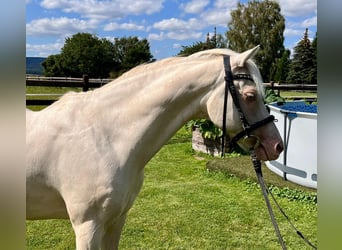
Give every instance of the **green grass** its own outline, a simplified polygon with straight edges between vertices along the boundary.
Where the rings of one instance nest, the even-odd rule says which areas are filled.
[[[191,149],[191,136],[186,130],[182,129],[162,148],[148,164],[145,169],[145,180],[142,189],[129,213],[120,244],[120,249],[280,249],[274,230],[270,221],[264,201],[259,188],[252,178],[253,172],[249,175],[243,175],[252,168],[248,155],[223,160],[200,154],[195,154]],[[317,244],[317,204],[309,200],[293,198],[298,192],[305,196],[312,196],[313,191],[302,189],[279,178],[273,184],[279,186],[276,196],[278,201],[296,226],[305,235],[315,244]],[[48,220],[44,221],[27,221],[27,249],[75,249],[74,238],[70,223],[66,220]],[[296,234],[274,206],[279,226],[287,245],[288,249],[310,249]],[[227,169],[224,165],[234,168],[235,172]],[[264,179],[269,182],[267,174]]]
[[[63,94],[69,91],[75,91],[77,92],[82,91],[82,88],[61,87],[53,87],[35,86],[26,86],[26,93],[29,94]]]
[[[58,100],[59,98],[60,97],[55,94],[59,94],[61,95],[71,91],[80,92],[82,91],[82,88],[59,87],[54,87],[34,86],[26,86],[26,94],[43,94],[43,96],[38,96],[40,95],[34,96],[26,96],[26,99],[33,100],[49,99],[54,100]],[[36,111],[40,110],[46,107],[47,106],[37,106],[31,105],[26,108]],[[52,95],[47,95],[50,94]]]
[[[280,96],[287,99],[291,99],[291,97],[298,97],[298,96],[302,97],[313,98],[317,98],[317,92],[312,92],[296,91],[280,91]]]
[[[296,96],[301,95],[299,96],[315,97],[317,96],[317,92],[300,91],[281,91],[280,94],[283,97]]]

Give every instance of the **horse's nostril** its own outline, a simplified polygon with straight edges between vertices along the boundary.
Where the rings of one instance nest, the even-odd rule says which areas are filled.
[[[275,148],[276,152],[280,154],[283,150],[284,148],[282,143],[277,143],[275,146]]]

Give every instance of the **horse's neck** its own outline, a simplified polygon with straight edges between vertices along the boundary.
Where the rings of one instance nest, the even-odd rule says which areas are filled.
[[[98,108],[93,112],[98,112],[97,117],[101,118],[101,126],[104,126],[105,131],[109,132],[117,151],[120,151],[120,155],[127,156],[133,153],[139,157],[142,162],[148,161],[176,131],[190,119],[202,117],[200,116],[206,112],[203,108],[206,97],[216,83],[219,76],[222,70],[222,66],[218,65],[217,60],[210,60],[210,64],[201,62],[197,64],[180,60],[180,65],[172,65],[163,67],[159,70],[152,70],[144,74],[140,73],[138,76],[126,77],[114,82],[92,95],[97,98]]]

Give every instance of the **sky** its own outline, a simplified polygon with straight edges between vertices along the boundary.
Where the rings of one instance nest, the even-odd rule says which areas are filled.
[[[107,0],[26,0],[26,56],[33,57],[46,57],[53,54],[59,54],[61,49],[64,45],[65,39],[79,32],[85,32],[93,34],[100,38],[105,38],[114,42],[114,38],[134,36],[149,40],[150,50],[156,60],[177,55],[183,46],[190,46],[199,41],[205,41],[208,32],[212,35],[216,26],[217,33],[224,35],[227,30],[227,24],[231,19],[230,12],[237,7],[238,0]],[[315,36],[317,28],[317,0],[277,0],[281,8],[281,14],[285,17],[284,46],[292,51],[295,46],[303,37],[306,27],[311,40]],[[241,3],[246,4],[248,0],[242,0]]]

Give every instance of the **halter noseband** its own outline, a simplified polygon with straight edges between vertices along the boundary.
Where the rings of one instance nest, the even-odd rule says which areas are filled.
[[[234,104],[239,114],[240,119],[242,123],[243,130],[236,135],[231,139],[229,149],[233,145],[243,137],[246,140],[255,140],[253,148],[249,149],[250,150],[257,148],[259,144],[259,138],[251,134],[251,132],[260,127],[265,125],[270,122],[273,122],[275,118],[271,115],[251,125],[248,122],[240,106],[237,95],[235,86],[233,81],[241,79],[248,80],[254,82],[253,78],[248,74],[239,74],[233,75],[231,70],[230,61],[230,56],[224,54],[223,58],[224,62],[225,76],[225,91],[224,96],[223,119],[223,124],[222,131],[223,129],[222,142],[222,147],[221,156],[224,156],[225,143],[226,131],[226,124],[227,108],[228,92],[230,91],[232,98]]]

